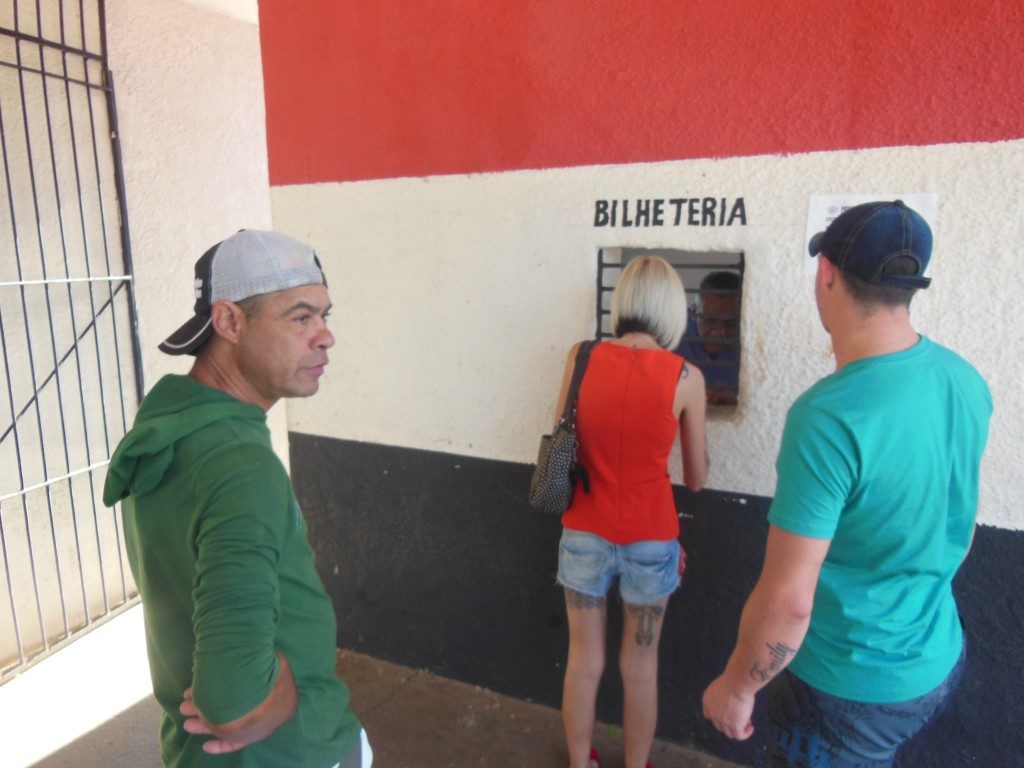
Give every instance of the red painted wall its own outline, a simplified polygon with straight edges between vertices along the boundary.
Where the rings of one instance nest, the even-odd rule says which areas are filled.
[[[648,0],[259,0],[271,184],[284,184],[821,150],[1024,138],[1024,4],[1018,0],[865,0],[859,3],[830,0]]]

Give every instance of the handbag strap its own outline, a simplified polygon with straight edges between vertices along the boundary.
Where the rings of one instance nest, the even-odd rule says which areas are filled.
[[[575,360],[573,375],[567,395],[566,401],[561,420],[575,426],[575,417],[577,400],[583,376],[586,370],[591,352],[598,342],[592,339],[581,342],[578,348]]]

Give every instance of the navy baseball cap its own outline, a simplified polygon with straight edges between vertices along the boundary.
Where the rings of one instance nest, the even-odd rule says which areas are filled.
[[[808,248],[811,257],[824,253],[830,261],[842,270],[870,284],[906,288],[927,288],[932,280],[923,276],[930,258],[932,246],[932,231],[923,217],[900,200],[864,203],[854,206],[843,212],[824,230],[811,237]],[[893,258],[909,257],[918,263],[915,275],[888,275],[883,273],[884,266]]]

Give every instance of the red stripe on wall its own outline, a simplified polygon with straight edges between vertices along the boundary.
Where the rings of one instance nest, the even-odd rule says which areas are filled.
[[[406,0],[402,2],[335,0],[259,0],[271,184],[283,184],[874,147],[1024,138],[1024,3],[1016,1],[876,0],[864,2],[705,0],[635,2],[603,0]]]

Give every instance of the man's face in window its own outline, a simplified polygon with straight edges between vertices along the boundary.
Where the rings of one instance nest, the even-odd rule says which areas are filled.
[[[738,332],[738,326],[739,296],[710,293],[703,293],[702,298],[702,306],[698,321],[698,335],[711,339],[735,338]],[[716,357],[729,347],[723,344],[717,344],[712,341],[705,341],[701,343],[711,357]]]

